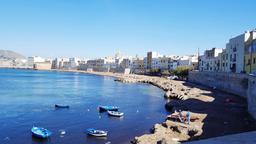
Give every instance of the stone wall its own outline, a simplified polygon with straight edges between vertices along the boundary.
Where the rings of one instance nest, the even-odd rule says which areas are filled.
[[[256,77],[251,77],[249,78],[248,89],[247,97],[248,105],[248,110],[251,115],[252,113],[252,115],[256,120]]]
[[[248,110],[252,116],[256,119],[256,77],[253,77],[245,74],[241,74],[213,72],[201,72],[193,71],[189,73],[188,81],[191,82],[195,83],[200,84],[214,88],[236,95],[246,98],[248,102]]]

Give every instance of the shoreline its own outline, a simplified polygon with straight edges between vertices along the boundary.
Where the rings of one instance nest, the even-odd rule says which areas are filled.
[[[155,76],[138,75],[134,74],[124,74],[108,72],[91,72],[76,70],[63,70],[66,72],[77,72],[96,75],[113,77],[117,81],[124,83],[144,83],[153,85],[165,91],[164,97],[166,100],[165,108],[172,114],[166,116],[165,122],[154,124],[151,134],[144,134],[140,136],[137,136],[130,142],[136,144],[145,144],[162,143],[169,144],[185,142],[204,139],[238,133],[249,131],[256,130],[256,124],[252,117],[247,113],[246,102],[243,98],[227,93],[209,88],[204,86],[186,82],[187,81],[177,81]],[[172,115],[178,115],[174,111],[182,110],[182,115],[185,116],[188,109],[191,113],[191,118],[197,119],[192,121],[189,125],[173,119]],[[227,113],[223,113],[224,110]]]
[[[256,130],[256,123],[251,118],[247,112],[246,103],[242,98],[216,90],[210,89],[206,87],[182,81],[169,80],[165,78],[151,76],[131,74],[124,74],[108,72],[90,72],[79,70],[45,70],[48,71],[70,72],[90,74],[102,76],[109,76],[115,78],[115,80],[124,83],[145,83],[153,85],[165,91],[165,93],[163,97],[167,99],[166,101],[165,108],[172,113],[166,116],[166,120],[161,123],[155,124],[151,133],[152,134],[144,134],[140,136],[136,136],[130,143],[143,144],[164,143],[168,144],[184,142],[209,138],[231,134],[239,133],[254,130]],[[177,115],[174,111],[182,110],[182,115],[186,115],[188,109],[191,113],[191,119],[196,118],[189,125],[178,121],[177,119],[173,119],[172,115]]]

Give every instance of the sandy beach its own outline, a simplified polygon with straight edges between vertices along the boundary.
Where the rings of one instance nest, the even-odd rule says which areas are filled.
[[[76,72],[114,77],[116,81],[126,83],[146,83],[151,84],[160,88],[166,92],[164,96],[166,99],[166,104],[164,107],[172,113],[166,116],[166,121],[153,126],[151,134],[147,134],[135,137],[132,143],[143,144],[165,143],[170,144],[209,138],[214,137],[256,130],[256,124],[250,115],[248,114],[246,100],[240,97],[216,90],[202,86],[183,81],[170,80],[165,78],[132,74],[126,75],[117,73],[105,72],[90,72],[75,70],[64,70],[68,72]],[[182,110],[182,115],[185,116],[187,111],[191,111],[191,123],[189,124],[181,122],[176,118],[178,110]]]

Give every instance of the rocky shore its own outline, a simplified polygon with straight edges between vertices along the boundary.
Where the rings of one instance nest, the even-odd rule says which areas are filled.
[[[139,137],[135,137],[135,140],[131,143],[142,144],[164,143],[169,144],[178,143],[181,141],[185,141],[189,140],[192,136],[198,136],[202,134],[203,121],[207,114],[191,113],[191,117],[196,117],[197,119],[196,121],[192,121],[189,125],[184,123],[179,122],[175,120],[170,119],[171,115],[167,116],[166,121],[160,124],[156,124],[153,129],[152,134],[146,134]],[[214,100],[213,98],[205,96],[198,96],[198,94],[203,92],[199,89],[185,86],[183,81],[177,81],[171,80],[164,78],[147,76],[135,75],[127,75],[125,76],[119,77],[115,80],[125,83],[133,83],[138,82],[151,84],[160,88],[166,91],[164,97],[169,100],[186,100],[192,98],[198,99],[206,102],[210,102]],[[173,112],[179,109],[175,109],[174,105],[170,102],[168,102],[165,107],[169,110]],[[187,115],[184,110],[181,115]],[[171,114],[175,115],[178,113],[173,113]]]
[[[256,129],[256,124],[247,112],[245,100],[239,97],[215,90],[182,81],[170,80],[166,78],[131,74],[127,75],[115,73],[101,72],[71,71],[74,72],[78,72],[106,76],[110,76],[116,78],[115,81],[126,83],[147,83],[159,87],[165,91],[164,97],[168,100],[165,106],[165,108],[172,113],[166,117],[166,121],[159,124],[155,124],[152,130],[152,133],[136,137],[132,142],[138,144],[160,144],[158,143],[167,144],[179,143],[181,142],[207,138],[237,133],[254,130]],[[188,109],[191,113],[191,123],[187,124],[172,117],[177,114],[177,110],[182,110],[182,115],[185,116]]]
[[[207,138],[221,136],[229,134],[239,133],[247,131],[256,130],[255,122],[249,114],[248,115],[246,100],[240,97],[216,90],[213,88],[209,88],[190,83],[183,81],[170,80],[166,78],[138,75],[116,75],[116,81],[127,83],[147,83],[159,87],[165,91],[164,97],[168,100],[164,107],[172,113],[166,117],[166,121],[159,124],[155,124],[151,134],[146,134],[135,138],[131,143],[142,144],[170,144]],[[191,124],[186,124],[172,117],[178,115],[177,110],[182,110],[182,115],[185,116],[188,109],[191,113]]]

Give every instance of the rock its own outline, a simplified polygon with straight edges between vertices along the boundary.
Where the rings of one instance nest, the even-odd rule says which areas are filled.
[[[164,95],[165,98],[170,98],[171,96],[171,91],[169,89]]]

